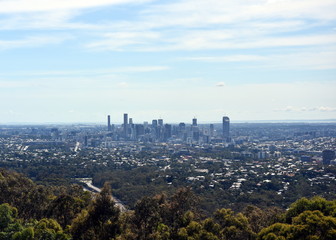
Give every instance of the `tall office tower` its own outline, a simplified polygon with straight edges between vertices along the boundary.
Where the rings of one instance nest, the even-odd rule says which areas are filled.
[[[210,136],[214,136],[214,124],[210,124]]]
[[[322,154],[323,164],[326,165],[330,165],[332,159],[333,161],[335,158],[335,151],[331,150],[324,150],[323,152],[322,150]]]
[[[111,126],[110,115],[108,115],[108,131],[111,131],[112,130]]]
[[[135,132],[137,139],[140,135],[141,136],[145,134],[145,129],[144,125],[140,124],[136,124],[135,127]]]
[[[126,112],[124,115],[123,129],[124,131],[123,130],[124,134],[124,137],[127,138],[128,128],[128,115]]]
[[[181,122],[180,124],[179,122],[179,131],[183,131],[187,128],[186,127],[185,123]]]
[[[187,136],[186,128],[186,124],[182,122],[180,124],[179,122],[178,132],[178,136],[182,139],[184,140]]]
[[[163,126],[163,119],[158,119],[158,124],[159,126]]]
[[[197,126],[197,120],[198,119],[194,118],[192,120],[192,126]]]
[[[133,120],[132,118],[129,118],[128,123],[128,131],[127,129],[128,133],[128,135],[133,141],[136,137],[135,131],[134,127]]]
[[[164,127],[164,140],[167,141],[170,137],[171,139],[172,133],[172,125],[168,124],[165,124]]]
[[[158,121],[156,120],[152,120],[152,127],[157,127],[158,123]]]
[[[230,141],[230,121],[229,117],[225,116],[223,118],[222,128],[223,126],[223,140],[227,142]]]

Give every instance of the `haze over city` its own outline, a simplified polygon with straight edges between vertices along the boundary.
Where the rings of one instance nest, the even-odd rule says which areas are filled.
[[[68,1],[52,0],[3,0],[0,4],[0,123],[85,122],[105,122],[106,116],[111,115],[111,122],[122,122],[122,113],[129,112],[136,123],[161,118],[168,122],[189,122],[195,116],[201,122],[220,122],[222,117],[228,115],[232,121],[283,120],[313,120],[336,119],[336,44],[336,2],[332,0],[252,0],[248,1],[182,0],[175,1],[125,0]]]

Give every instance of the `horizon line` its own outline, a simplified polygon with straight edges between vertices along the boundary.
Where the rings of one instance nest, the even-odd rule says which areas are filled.
[[[230,123],[336,123],[336,119],[297,119],[269,120],[233,120],[233,122],[230,118]],[[107,123],[103,122],[7,122],[1,123],[0,121],[0,126],[7,125],[107,125]],[[220,124],[223,122],[221,121],[198,121],[198,124]],[[181,122],[167,122],[165,123],[172,124],[187,123],[179,121]],[[115,124],[120,125],[124,123],[122,122],[111,122],[111,124]],[[148,121],[143,121],[138,123],[136,122],[132,124],[142,124],[145,122],[151,123]]]

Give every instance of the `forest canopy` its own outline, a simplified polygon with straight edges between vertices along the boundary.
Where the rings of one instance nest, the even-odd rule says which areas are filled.
[[[81,187],[77,185],[53,187],[38,185],[20,174],[0,169],[0,240],[10,239],[17,240],[39,239],[64,240],[68,239],[89,240],[104,240],[108,239],[129,240],[133,239],[146,240],[166,239],[205,240],[234,239],[266,240],[273,239],[318,239],[327,240],[336,239],[336,200],[330,201],[320,197],[298,199],[286,211],[273,207],[263,209],[249,204],[241,213],[225,208],[218,209],[210,216],[206,216],[199,211],[199,201],[190,188],[181,188],[172,194],[163,193],[139,199],[131,209],[126,211],[121,211],[111,197],[111,185],[106,183],[98,195],[83,191]]]

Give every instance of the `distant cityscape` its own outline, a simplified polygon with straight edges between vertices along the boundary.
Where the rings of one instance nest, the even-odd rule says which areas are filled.
[[[132,118],[130,118],[126,112],[123,116],[123,124],[119,125],[111,124],[111,116],[107,115],[107,130],[110,136],[113,141],[130,141],[153,142],[163,142],[188,143],[190,144],[195,143],[200,144],[202,143],[219,142],[231,143],[230,132],[230,121],[229,117],[225,116],[222,119],[222,124],[221,129],[215,129],[215,124],[211,124],[207,125],[203,124],[199,127],[197,118],[193,118],[190,124],[182,122],[178,124],[172,124],[164,123],[164,119],[155,119],[150,122],[145,122],[142,124],[135,124]]]
[[[221,123],[198,124],[198,118],[194,118],[188,123],[170,124],[158,119],[138,124],[126,113],[121,117],[123,124],[111,124],[112,117],[108,115],[106,124],[20,125],[0,125],[0,167],[11,169],[24,173],[35,180],[54,184],[55,179],[64,179],[64,181],[77,182],[86,177],[96,186],[102,186],[105,181],[111,181],[110,177],[112,173],[113,187],[116,197],[131,207],[135,202],[134,194],[140,196],[157,192],[166,186],[191,186],[197,192],[207,196],[205,202],[214,199],[213,193],[219,199],[217,207],[221,206],[229,196],[230,204],[236,200],[236,196],[250,196],[253,203],[253,192],[269,204],[286,207],[300,196],[313,196],[317,194],[327,197],[334,197],[336,182],[336,173],[333,169],[336,165],[335,153],[336,145],[336,123],[231,123],[229,116],[221,116]],[[144,193],[144,185],[138,184],[131,174],[140,172],[148,192]],[[273,198],[264,198],[265,190]],[[121,172],[126,175],[122,178],[117,174]],[[241,202],[246,203],[246,199],[242,197]]]

